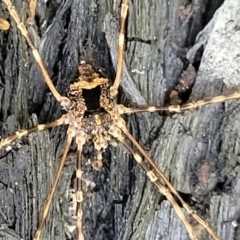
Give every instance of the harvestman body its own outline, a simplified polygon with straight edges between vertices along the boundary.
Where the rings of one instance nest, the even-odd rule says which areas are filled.
[[[211,230],[207,223],[196,214],[183,200],[171,184],[165,177],[158,167],[127,130],[125,122],[120,115],[148,111],[148,112],[161,111],[165,111],[178,112],[211,103],[231,99],[238,98],[240,94],[236,93],[230,94],[226,96],[219,96],[206,100],[202,100],[181,106],[158,107],[134,108],[128,108],[122,105],[116,104],[116,97],[118,93],[118,88],[120,83],[123,65],[124,33],[129,1],[123,0],[121,6],[121,19],[118,49],[118,67],[114,83],[111,87],[108,80],[102,73],[97,71],[90,63],[82,61],[79,66],[79,76],[75,83],[71,84],[69,88],[68,97],[61,96],[53,85],[41,59],[38,52],[34,46],[24,25],[21,21],[19,15],[10,0],[4,0],[10,14],[16,22],[19,29],[27,41],[32,51],[33,56],[41,69],[44,79],[55,98],[67,112],[60,119],[48,124],[43,124],[28,130],[21,130],[10,136],[0,141],[0,148],[5,147],[13,141],[32,132],[38,131],[64,124],[68,125],[67,138],[65,150],[58,169],[56,177],[44,209],[43,215],[34,239],[39,239],[45,221],[48,214],[51,202],[65,162],[66,157],[73,139],[75,138],[77,146],[78,155],[76,165],[77,188],[76,193],[77,206],[76,213],[76,221],[78,232],[78,240],[84,240],[84,235],[82,227],[83,205],[82,178],[81,160],[82,158],[82,148],[87,140],[92,140],[97,151],[97,160],[93,166],[97,171],[102,165],[102,154],[109,144],[115,144],[115,141],[120,142],[133,154],[134,158],[141,166],[150,180],[166,198],[170,201],[179,217],[185,226],[191,239],[197,239],[191,225],[186,218],[173,196],[177,198],[188,213],[204,227],[214,239],[218,239],[214,231]],[[96,111],[89,111],[88,105],[83,96],[83,91],[94,91],[99,95]],[[130,144],[124,139],[126,138],[131,141],[141,154],[143,158],[137,153],[133,149]]]

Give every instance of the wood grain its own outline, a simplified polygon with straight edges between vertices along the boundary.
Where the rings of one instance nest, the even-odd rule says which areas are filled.
[[[163,105],[167,103],[169,94],[189,62],[198,66],[198,75],[190,97],[192,101],[234,91],[239,89],[239,17],[240,4],[233,0],[227,0],[219,7],[222,1],[214,1],[215,4],[205,5],[204,1],[193,1],[193,6],[184,8],[187,1],[171,1],[167,4],[153,1],[134,1],[130,4],[128,21],[126,55],[121,91],[119,100],[127,105],[134,106],[147,104],[156,105]],[[207,219],[221,239],[240,239],[239,226],[233,228],[232,221],[239,222],[240,212],[239,197],[240,193],[239,162],[239,100],[224,103],[214,104],[180,114],[169,115],[153,114],[140,114],[127,117],[129,129],[144,148],[150,154],[177,189],[201,216]],[[86,239],[170,239],[188,239],[187,233],[168,202],[160,196],[123,147],[109,148],[104,157],[104,168],[99,172],[93,171],[87,160],[93,154],[93,147],[89,144],[85,149],[84,177],[87,194],[84,207],[85,213],[84,225]],[[113,68],[116,64],[116,34],[118,27],[120,1],[90,1],[64,0],[59,3],[39,1],[36,8],[37,22],[28,28],[33,39],[41,54],[55,85],[62,94],[66,93],[69,82],[73,80],[87,40],[91,40],[95,44],[97,64],[106,70],[108,76],[114,80]],[[13,239],[32,239],[37,227],[39,215],[50,188],[59,159],[63,152],[66,127],[60,127],[55,129],[32,134],[28,137],[18,141],[12,146],[13,150],[9,152],[0,151],[0,238]],[[49,92],[23,38],[19,33],[12,19],[9,31],[0,32],[0,68],[0,136],[5,136],[14,130],[52,121],[60,117],[62,110]],[[42,239],[76,239],[72,219],[70,190],[74,184],[74,154],[76,150],[73,144],[53,205]],[[199,165],[207,159],[211,168],[210,180],[203,185],[198,178]],[[13,1],[23,20],[27,20],[27,2]],[[202,229],[196,226],[200,239],[210,239]],[[35,112],[38,118],[31,116]]]

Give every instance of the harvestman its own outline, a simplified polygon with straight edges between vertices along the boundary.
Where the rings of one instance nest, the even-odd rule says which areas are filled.
[[[43,214],[34,239],[39,239],[57,186],[66,157],[73,139],[76,141],[78,154],[76,166],[76,176],[77,180],[76,191],[77,208],[76,211],[76,223],[78,231],[78,240],[83,240],[84,238],[82,227],[83,205],[82,178],[81,162],[82,148],[86,141],[92,140],[97,151],[97,159],[96,163],[93,167],[97,169],[101,167],[102,163],[102,152],[115,140],[121,142],[129,151],[144,170],[150,181],[154,183],[160,193],[164,195],[171,203],[177,215],[181,219],[187,230],[191,239],[197,239],[191,225],[187,220],[181,208],[177,203],[174,197],[178,199],[187,212],[189,214],[205,228],[214,239],[218,239],[215,233],[204,220],[199,217],[183,200],[178,193],[153,161],[127,130],[125,122],[120,115],[142,112],[167,111],[174,112],[179,112],[212,103],[220,102],[231,99],[240,98],[240,93],[234,93],[226,95],[217,96],[207,100],[201,100],[182,105],[162,107],[128,108],[122,105],[118,105],[115,100],[118,92],[123,67],[124,47],[124,33],[129,1],[123,0],[121,6],[121,18],[118,47],[118,63],[116,77],[113,85],[111,87],[108,80],[102,73],[97,71],[89,62],[81,61],[78,68],[79,72],[79,77],[76,82],[70,85],[68,97],[64,97],[60,95],[52,83],[47,71],[39,54],[32,42],[24,24],[21,21],[20,17],[10,0],[4,0],[10,14],[15,21],[19,30],[26,40],[32,51],[34,57],[40,68],[46,83],[54,96],[67,113],[54,122],[46,124],[42,124],[27,130],[20,130],[0,141],[0,148],[6,147],[15,140],[36,131],[40,131],[46,129],[65,124],[68,125],[67,138],[66,145],[63,156],[60,162],[56,177],[44,208]],[[84,90],[96,89],[100,89],[99,103],[102,110],[86,115],[85,113],[89,110],[82,94]],[[137,154],[125,138],[131,141],[141,154],[142,158],[138,153]]]

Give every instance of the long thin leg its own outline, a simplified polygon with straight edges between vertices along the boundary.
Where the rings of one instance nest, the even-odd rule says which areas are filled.
[[[77,206],[76,213],[78,233],[78,240],[84,240],[83,230],[82,226],[83,210],[83,200],[82,181],[82,149],[84,144],[85,144],[87,136],[84,131],[80,131],[76,136],[76,141],[77,145],[78,155],[76,166],[77,170],[76,168],[77,187],[76,196]]]
[[[21,139],[20,138],[34,132],[39,131],[40,131],[57,126],[64,124],[65,119],[65,115],[64,115],[60,118],[59,119],[47,124],[41,124],[37,126],[26,130],[26,129],[21,130],[17,131],[12,135],[6,138],[1,140],[0,143],[0,149],[7,146],[11,143],[17,139]]]
[[[215,240],[219,239],[215,233],[209,226],[206,221],[205,221],[196,214],[191,208],[181,197],[172,185],[167,179],[154,162],[143,149],[137,142],[125,127],[122,127],[121,129],[127,137],[141,153],[151,166],[152,166],[153,170],[154,171],[150,170],[149,168],[149,174],[147,171],[147,175],[150,174],[154,174],[155,177],[157,177],[157,179],[162,179],[168,188],[179,200],[188,213],[204,227]],[[157,173],[158,177],[153,173],[153,171]],[[134,158],[137,160],[135,157]]]
[[[175,211],[178,216],[182,221],[188,232],[191,239],[197,239],[197,237],[195,235],[192,227],[187,220],[184,214],[181,209],[177,203],[174,199],[170,191],[170,190],[161,183],[157,177],[153,172],[146,164],[140,156],[140,155],[136,153],[130,145],[124,140],[122,140],[123,145],[128,149],[130,153],[132,153],[135,160],[139,163],[146,173],[146,174],[150,180],[152,182],[156,185],[160,193],[164,195],[167,198],[174,208]]]
[[[192,217],[196,219],[209,233],[215,240],[219,240],[217,236],[211,229],[206,222],[197,215],[193,211],[183,200],[178,193],[164,175],[158,168],[154,162],[146,153],[143,149],[132,136],[128,131],[125,125],[125,121],[120,117],[117,119],[115,119],[115,123],[110,126],[109,133],[110,134],[124,144],[127,148],[133,155],[135,159],[143,168],[146,172],[146,174],[154,184],[158,187],[159,191],[167,197],[168,195],[168,199],[173,205],[175,210],[179,217],[183,222],[187,229],[191,238],[195,238],[192,230],[186,222],[186,221],[180,213],[176,211],[180,210],[173,204],[176,204],[169,195],[168,191],[173,194],[179,199],[183,206]],[[147,165],[143,160],[125,141],[123,137],[122,132],[126,135],[129,140],[133,143],[144,157],[148,163]],[[150,164],[151,167],[147,166]]]
[[[160,178],[158,178],[155,174],[143,160],[138,153],[136,153],[132,147],[125,141],[121,131],[122,128],[124,128],[122,124],[120,124],[124,122],[120,117],[119,121],[116,125],[112,125],[110,128],[109,133],[115,138],[119,141],[124,144],[124,146],[128,149],[130,153],[132,153],[134,158],[137,162],[143,168],[151,182],[153,182],[157,187],[160,193],[162,193],[172,204],[178,216],[182,221],[186,228],[189,234],[190,238],[195,240],[197,239],[194,234],[193,231],[192,227],[188,222],[180,207],[174,199],[170,190],[165,186],[161,182]]]
[[[57,185],[59,181],[60,177],[66,158],[68,152],[73,138],[75,133],[70,131],[68,131],[67,136],[67,140],[65,149],[59,166],[58,169],[51,191],[47,199],[47,201],[45,205],[42,217],[34,238],[34,240],[39,240],[43,227],[45,221],[49,212],[50,207],[54,194],[56,190]]]
[[[19,15],[15,8],[10,0],[3,0],[7,7],[10,14],[13,18],[15,21],[19,30],[26,40],[32,51],[32,53],[34,57],[42,72],[44,79],[50,90],[58,102],[60,102],[61,106],[68,108],[71,104],[71,101],[66,97],[61,96],[56,89],[51,80],[48,73],[40,56],[31,39],[25,26],[21,20]]]
[[[76,215],[78,234],[78,240],[84,240],[83,230],[82,227],[83,209],[83,200],[82,181],[82,169],[81,165],[82,157],[82,145],[80,148],[78,144],[78,151],[77,166],[76,175],[77,185],[76,198],[77,204]]]
[[[110,89],[110,95],[112,99],[116,97],[118,93],[118,89],[120,84],[123,66],[124,52],[124,45],[125,37],[124,33],[125,31],[125,27],[127,15],[128,10],[129,0],[123,0],[121,4],[121,21],[119,34],[118,51],[118,60],[116,77],[113,85]]]
[[[32,21],[34,19],[36,10],[37,2],[37,0],[29,0],[29,5],[30,15],[29,19],[30,17],[30,21]]]
[[[149,112],[162,111],[177,112],[181,112],[187,110],[192,109],[206,105],[214,103],[218,103],[229,100],[236,99],[240,98],[240,92],[234,92],[234,93],[223,95],[217,96],[203,100],[199,100],[195,102],[191,102],[183,105],[173,105],[164,107],[152,106],[143,107],[135,108],[128,108],[122,105],[119,105],[119,109],[121,109],[121,114],[129,114],[143,112]]]

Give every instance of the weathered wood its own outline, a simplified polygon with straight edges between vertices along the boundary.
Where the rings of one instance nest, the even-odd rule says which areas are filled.
[[[193,64],[199,66],[198,76],[190,98],[195,100],[233,91],[238,89],[239,79],[239,18],[240,4],[233,0],[226,0],[220,8],[221,1],[212,1],[217,5],[205,5],[204,1],[193,1],[192,11],[188,12],[188,8],[180,8],[188,1],[156,1],[134,1],[130,5],[128,21],[126,54],[120,101],[136,106],[145,104],[162,105],[167,103],[170,90],[174,88],[181,73],[187,66],[188,60]],[[184,194],[185,198],[217,231],[221,239],[239,239],[239,227],[233,228],[232,221],[238,222],[240,214],[239,197],[240,192],[239,185],[239,100],[207,106],[180,114],[169,115],[153,114],[140,114],[127,117],[129,129],[159,165],[177,189]],[[94,172],[86,159],[92,156],[92,146],[88,145],[85,150],[84,180],[88,186],[89,193],[85,200],[84,224],[86,239],[188,239],[187,233],[168,202],[161,197],[123,147],[112,148],[104,155],[104,168],[99,172]],[[46,3],[38,0],[36,24],[28,27],[43,58],[54,83],[62,94],[66,93],[67,87],[74,77],[84,44],[90,39],[96,47],[98,65],[106,69],[109,76],[114,80],[110,56],[115,67],[116,61],[116,47],[120,1],[77,0]],[[60,157],[63,152],[66,128],[60,127],[55,129],[32,134],[14,144],[11,152],[1,151],[0,166],[0,238],[13,239],[32,239],[42,212],[42,208],[49,192]],[[0,33],[1,44],[0,49],[1,64],[0,79],[0,127],[1,137],[17,129],[37,124],[35,117],[29,117],[35,112],[40,123],[49,122],[60,117],[62,110],[49,92],[26,44],[12,20],[10,31]],[[69,190],[73,187],[75,150],[73,145],[43,234],[43,239],[75,239],[74,222],[71,218]],[[23,20],[27,19],[27,2],[14,1]],[[206,233],[196,226],[196,230],[200,235],[200,239],[210,239]],[[219,6],[219,9],[211,19],[211,15]]]

